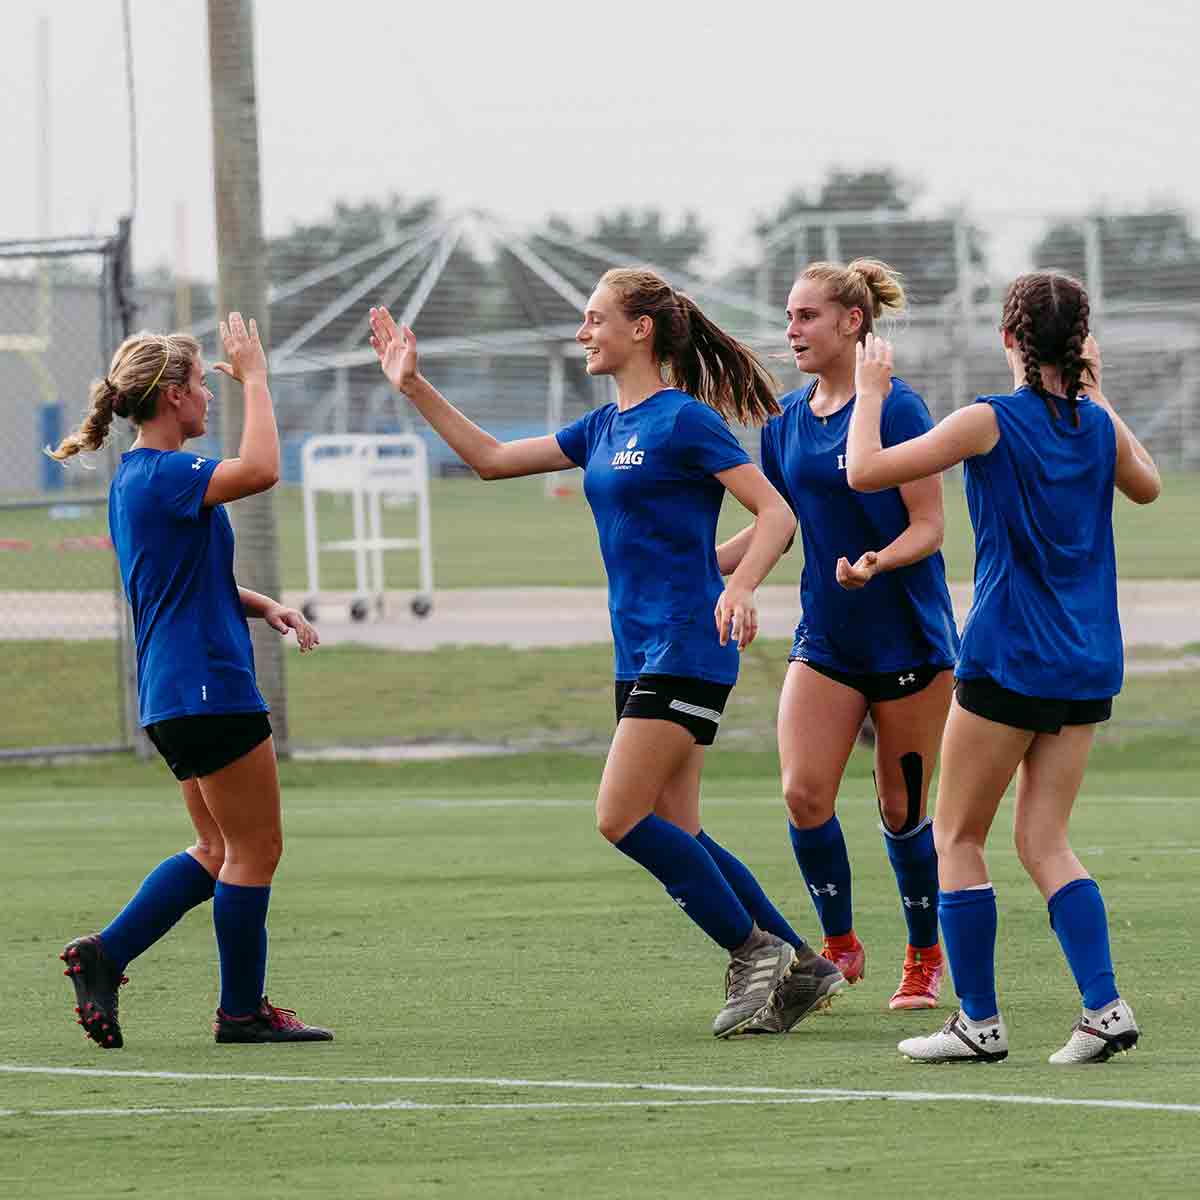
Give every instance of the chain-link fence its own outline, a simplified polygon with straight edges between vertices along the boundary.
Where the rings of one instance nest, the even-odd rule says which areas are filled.
[[[285,594],[298,604],[306,589],[300,467],[302,443],[313,434],[417,432],[425,436],[436,475],[460,473],[458,460],[383,380],[367,339],[366,309],[381,301],[417,332],[424,372],[471,417],[501,439],[542,434],[609,399],[610,381],[589,379],[573,337],[587,296],[605,269],[655,257],[595,244],[554,226],[521,231],[478,212],[442,218],[427,211],[419,221],[348,233],[331,246],[328,230],[300,231],[272,247],[270,331],[272,386],[283,444],[283,484],[274,494]],[[142,296],[133,321],[120,239],[0,245],[0,716],[0,756],[49,745],[124,746],[134,740],[127,620],[107,534],[104,500],[115,457],[127,445],[128,429],[117,421],[112,451],[64,470],[39,452],[78,422],[89,388],[127,327],[193,328],[210,364],[217,355],[212,288],[202,285]],[[1006,214],[919,219],[903,213],[803,213],[763,235],[745,265],[716,281],[669,268],[661,271],[721,325],[769,356],[782,389],[800,386],[784,337],[786,294],[797,273],[814,258],[880,257],[903,272],[911,310],[892,327],[899,369],[939,417],[980,394],[1012,387],[997,330],[1003,288],[1017,273],[1035,266],[1059,266],[1086,280],[1105,361],[1105,390],[1168,470],[1200,466],[1200,386],[1195,365],[1200,334],[1200,246],[1184,213],[1165,212],[1067,219]],[[598,584],[602,579],[584,506],[543,503],[535,490],[483,488],[449,477],[434,480],[433,519],[436,588]],[[354,582],[349,555],[332,555],[324,586],[347,593]],[[350,535],[350,507],[329,496],[322,520],[336,537]],[[223,414],[218,400],[200,453],[220,454]],[[1167,555],[1136,573],[1154,579],[1174,573]],[[404,590],[407,559],[386,570],[390,589]],[[296,734],[301,745],[328,716],[310,714]],[[579,487],[575,474],[548,482],[550,493]],[[387,511],[386,522],[409,522],[412,514],[400,505]],[[399,628],[388,645],[410,644]]]
[[[106,491],[121,444],[119,436],[106,451],[73,459],[66,468],[41,452],[77,425],[87,408],[89,383],[104,372],[112,351],[132,322],[127,263],[128,228],[114,237],[0,242],[0,618],[0,757],[69,749],[121,749],[131,744],[130,704],[133,692],[124,603],[107,528]],[[70,712],[70,720],[45,721],[50,708]],[[167,314],[141,314],[151,323]]]

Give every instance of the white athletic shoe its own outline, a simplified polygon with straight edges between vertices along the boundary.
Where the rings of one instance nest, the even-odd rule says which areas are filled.
[[[960,1011],[955,1011],[938,1032],[928,1036],[905,1039],[898,1044],[899,1051],[913,1061],[932,1063],[955,1062],[999,1062],[1008,1056],[1008,1034],[1003,1020],[997,1015],[983,1022],[973,1022]]]
[[[1138,1040],[1140,1032],[1131,1009],[1124,1001],[1118,998],[1115,1002],[1101,1010],[1084,1010],[1080,1020],[1073,1026],[1070,1038],[1064,1046],[1049,1057],[1049,1062],[1058,1065],[1068,1065],[1105,1062],[1115,1054],[1133,1049]]]

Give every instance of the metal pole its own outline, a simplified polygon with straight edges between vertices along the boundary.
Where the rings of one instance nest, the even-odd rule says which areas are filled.
[[[208,16],[219,286],[218,312],[236,309],[257,319],[265,347],[270,345],[266,251],[263,233],[254,55],[254,13],[252,0],[208,0]],[[230,509],[237,539],[236,572],[240,582],[254,590],[278,598],[281,584],[278,542],[272,492],[236,501]],[[250,623],[259,687],[270,706],[276,747],[282,757],[288,750],[288,728],[282,639],[261,620]],[[223,454],[231,458],[238,453],[243,420],[243,400],[240,388],[222,375],[221,392]]]
[[[552,346],[548,352],[548,368],[547,413],[546,424],[547,434],[552,435],[562,428],[565,396],[565,357],[561,346]],[[562,493],[563,485],[563,472],[551,472],[545,478],[545,493],[548,498]]]

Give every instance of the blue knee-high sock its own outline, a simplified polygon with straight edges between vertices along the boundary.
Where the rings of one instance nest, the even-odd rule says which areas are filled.
[[[754,921],[709,854],[697,839],[679,827],[651,813],[616,843],[616,848],[633,859],[655,876],[684,911],[711,939],[729,951],[738,947],[750,936]]]
[[[238,1017],[252,1014],[259,1008],[264,992],[267,955],[267,937],[266,920],[271,890],[270,886],[243,886],[217,882],[214,895],[213,916],[221,968],[221,1009],[226,1015]]]
[[[897,835],[881,825],[888,856],[898,885],[908,929],[908,943],[915,948],[930,948],[938,943],[938,884],[937,861],[931,818],[926,818],[916,829],[907,834]]]
[[[105,955],[121,970],[167,933],[189,910],[211,898],[214,894],[215,880],[195,858],[184,851],[163,861],[144,880],[135,894],[100,934]]]
[[[701,830],[697,839],[713,860],[727,882],[760,929],[771,933],[797,948],[804,944],[804,939],[797,934],[767,896],[751,871],[734,855]]]
[[[994,958],[997,924],[997,909],[994,889],[989,886],[941,893],[939,901],[940,922],[955,987],[963,1013],[974,1022],[984,1020],[999,1013],[995,989]]]
[[[1084,1008],[1095,1010],[1110,1004],[1118,998],[1110,949],[1107,915],[1100,889],[1092,878],[1073,880],[1055,892],[1048,901],[1050,923],[1059,941],[1081,994]]]
[[[812,897],[825,935],[832,937],[849,933],[853,927],[850,867],[844,837],[836,814],[823,825],[810,829],[798,829],[789,823],[789,831],[795,857]]]

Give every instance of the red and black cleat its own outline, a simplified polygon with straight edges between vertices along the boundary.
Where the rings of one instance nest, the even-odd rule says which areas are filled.
[[[260,1006],[255,1013],[243,1018],[231,1017],[218,1008],[213,1025],[214,1036],[217,1043],[265,1043],[331,1041],[334,1036],[332,1030],[304,1024],[294,1011],[273,1006],[264,996]]]
[[[128,980],[105,956],[99,936],[95,934],[72,940],[59,957],[66,965],[64,973],[73,983],[77,1002],[75,1013],[88,1038],[103,1048],[122,1048],[123,1039],[118,1018],[118,988]]]

